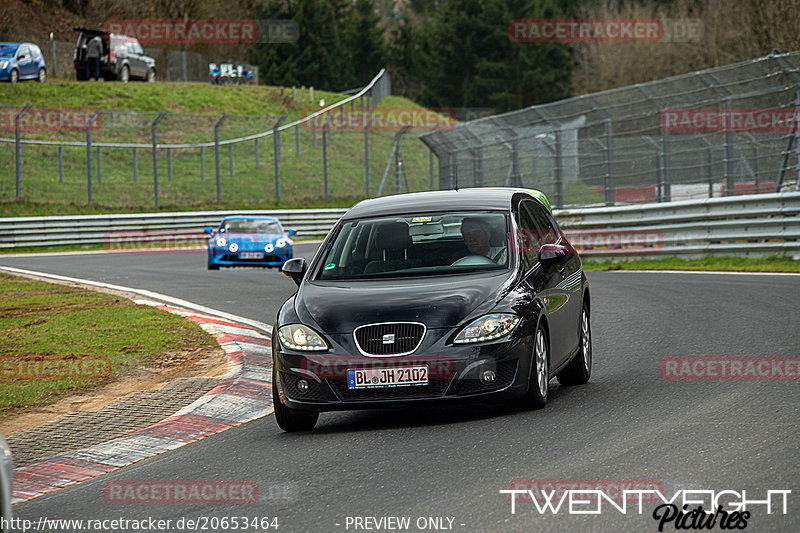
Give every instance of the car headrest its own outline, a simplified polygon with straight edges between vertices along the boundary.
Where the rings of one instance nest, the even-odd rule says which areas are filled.
[[[409,231],[409,226],[403,222],[388,222],[380,225],[376,232],[376,244],[379,249],[393,250],[405,248],[409,247],[412,243]]]

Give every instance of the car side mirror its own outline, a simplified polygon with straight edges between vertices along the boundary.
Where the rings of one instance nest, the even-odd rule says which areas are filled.
[[[559,259],[568,255],[568,249],[563,246],[555,244],[545,244],[540,247],[538,255],[538,261],[543,264]]]
[[[299,286],[308,268],[306,260],[303,258],[294,258],[285,262],[281,270],[283,273],[289,277]]]
[[[204,228],[203,232],[210,235],[213,235],[214,231],[213,227],[207,227],[205,228]]]
[[[288,237],[291,237],[297,233],[297,230],[293,228],[289,228],[286,233]]]

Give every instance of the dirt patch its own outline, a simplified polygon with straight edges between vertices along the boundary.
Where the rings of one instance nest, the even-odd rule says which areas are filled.
[[[44,423],[71,412],[93,411],[108,405],[134,391],[141,390],[161,389],[176,377],[205,377],[220,378],[228,373],[228,365],[227,356],[220,346],[216,345],[166,352],[148,363],[130,368],[129,373],[115,380],[92,389],[84,389],[74,393],[65,394],[56,403],[43,407],[33,407],[19,411],[9,417],[0,419],[0,433],[6,436]],[[140,300],[141,296],[125,292],[103,289],[93,286],[61,281],[31,275],[22,277],[52,283],[54,287],[54,292],[67,291],[71,288],[87,289],[114,295],[131,300]],[[124,346],[126,352],[135,352],[141,347],[137,343]],[[22,327],[31,327],[33,323],[29,322]]]
[[[65,396],[56,403],[45,407],[31,408],[0,421],[0,433],[6,436],[44,423],[71,412],[94,411],[111,403],[136,390],[160,389],[173,379],[179,377],[223,377],[228,371],[227,355],[221,348],[211,349],[204,349],[165,353],[164,357],[150,365],[135,367],[133,374],[91,390],[85,390]]]

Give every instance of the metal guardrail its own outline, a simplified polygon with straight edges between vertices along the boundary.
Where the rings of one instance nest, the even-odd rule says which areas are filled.
[[[234,213],[213,211],[191,212],[31,217],[0,218],[0,249],[27,247],[78,246],[102,244],[109,248],[129,248],[148,243],[165,243],[171,246],[177,245],[200,244],[204,236],[202,229],[208,226],[217,227],[222,217]],[[298,230],[298,237],[323,237],[346,210],[342,209],[302,209],[298,210],[258,210],[236,211],[236,214],[278,216],[285,229],[292,228]]]
[[[561,227],[570,235],[570,240],[587,256],[613,257],[730,255],[741,256],[789,255],[800,256],[800,193],[777,193],[653,204],[633,205],[629,206],[556,210]]]
[[[612,257],[730,255],[787,255],[800,257],[800,193],[780,193],[628,206],[555,210],[556,216],[573,243],[585,256]],[[124,249],[163,243],[172,246],[204,243],[202,228],[216,225],[229,212],[205,211],[197,212],[0,218],[0,248],[102,245],[109,249]],[[296,228],[300,237],[323,237],[346,210],[342,209],[306,209],[302,210],[240,211],[236,214],[257,214],[277,216],[286,228]]]

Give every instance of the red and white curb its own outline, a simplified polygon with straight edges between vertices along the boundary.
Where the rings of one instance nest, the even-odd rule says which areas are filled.
[[[271,340],[251,327],[212,315],[157,303],[149,300],[136,301],[181,315],[195,322],[214,336],[227,355],[229,371],[216,387],[200,398],[159,423],[110,441],[78,450],[63,453],[47,459],[16,468],[14,472],[12,503],[22,502],[96,477],[146,458],[174,449],[272,412],[271,377]]]

